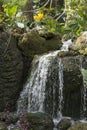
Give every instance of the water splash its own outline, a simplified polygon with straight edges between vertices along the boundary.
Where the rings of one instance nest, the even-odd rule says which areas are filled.
[[[69,46],[72,46],[73,44],[72,39],[70,39],[68,40],[63,42],[63,44],[61,48],[61,51],[69,51]]]

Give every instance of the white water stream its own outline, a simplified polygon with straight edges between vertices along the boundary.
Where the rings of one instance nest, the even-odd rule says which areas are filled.
[[[61,59],[59,59],[59,72],[58,70],[59,76],[59,107],[58,116],[60,120],[62,118],[62,114],[63,102],[63,65]]]

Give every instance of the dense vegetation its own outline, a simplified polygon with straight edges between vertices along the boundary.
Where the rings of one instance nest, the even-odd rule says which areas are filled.
[[[44,0],[46,1],[40,0],[0,0],[0,24],[5,26],[5,28],[10,30],[11,27],[11,29],[18,26],[19,28],[23,28],[27,31],[28,31],[33,28],[39,28],[43,30],[47,30],[53,32],[59,32],[63,34],[68,33],[70,33],[70,35],[75,34],[75,35],[79,35],[80,32],[86,30],[87,22],[87,4],[86,0],[66,0],[64,1],[58,2],[60,0]],[[62,2],[62,6],[61,3],[61,2]]]

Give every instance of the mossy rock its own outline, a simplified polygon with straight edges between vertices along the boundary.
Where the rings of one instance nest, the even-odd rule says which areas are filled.
[[[33,31],[33,32],[30,33],[30,32],[24,34],[23,38],[21,40],[18,45],[19,45],[19,46],[24,53],[25,55],[30,56],[28,57],[35,55],[33,54],[38,54],[42,52],[42,54],[44,50],[44,46],[43,45],[45,41],[45,39],[39,36],[37,32]],[[42,48],[40,47],[43,46]]]
[[[74,125],[67,130],[87,130],[87,123],[79,123],[75,125]]]
[[[28,113],[28,120],[30,125],[32,129],[33,130],[53,130],[53,123],[52,119],[48,114],[42,113]]]
[[[22,51],[24,55],[28,56],[29,58],[33,58],[34,55],[41,54],[51,51],[59,49],[61,45],[62,44],[60,39],[59,36],[60,35],[56,35],[52,34],[54,35],[51,34],[46,37],[42,36],[40,36],[38,32],[33,30],[34,31],[29,32],[24,34],[23,38],[19,41],[18,45]],[[49,37],[51,38],[46,38]]]

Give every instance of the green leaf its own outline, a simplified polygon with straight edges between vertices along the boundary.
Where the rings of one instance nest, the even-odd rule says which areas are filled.
[[[17,5],[16,5],[12,7],[10,11],[11,16],[14,16],[16,14],[17,10]]]

